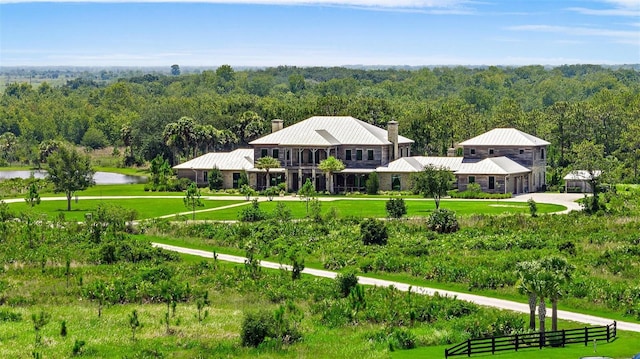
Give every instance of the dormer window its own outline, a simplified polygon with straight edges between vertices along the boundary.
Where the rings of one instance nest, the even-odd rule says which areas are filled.
[[[471,148],[469,149],[470,155],[475,155],[476,153],[476,152],[475,148]]]
[[[494,150],[495,149],[491,148],[487,151],[489,151],[489,155],[494,155]]]
[[[524,154],[525,150],[523,149],[519,149],[519,153],[520,155]]]

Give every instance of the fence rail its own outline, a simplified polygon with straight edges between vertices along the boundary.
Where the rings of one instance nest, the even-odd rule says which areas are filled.
[[[617,324],[614,320],[612,324],[604,326],[597,326],[547,332],[543,333],[539,332],[482,338],[470,339],[445,350],[445,358],[464,355],[469,356],[473,354],[490,353],[494,354],[496,352],[517,350],[525,348],[541,348],[550,346],[557,347],[563,347],[568,344],[584,343],[585,346],[594,341],[606,340],[608,342],[617,336]]]

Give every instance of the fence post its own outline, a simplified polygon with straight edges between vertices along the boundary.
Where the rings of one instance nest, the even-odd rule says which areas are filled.
[[[584,340],[585,346],[588,346],[588,328],[586,327],[584,328],[585,334],[585,338]]]
[[[545,343],[545,334],[544,332],[540,332],[539,335],[539,350],[540,348],[541,350]]]
[[[469,358],[471,354],[471,341],[472,340],[468,339],[467,344],[467,352]]]
[[[519,341],[518,334],[515,334],[515,351],[518,351],[519,345]]]
[[[492,336],[492,354],[495,354],[495,336]]]
[[[610,325],[607,325],[607,338],[606,336],[607,342],[609,342],[610,338]]]
[[[613,326],[613,337],[616,337],[617,335],[617,321],[614,321]]]
[[[566,336],[565,329],[563,329],[562,332],[562,347],[565,347]]]
[[[449,350],[447,347],[445,350],[445,358],[448,358],[449,354]]]

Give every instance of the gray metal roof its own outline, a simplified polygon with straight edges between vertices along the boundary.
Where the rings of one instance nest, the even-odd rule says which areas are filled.
[[[592,179],[592,175],[589,171],[583,170],[574,170],[569,173],[563,178],[564,180],[579,181],[585,181],[590,180]],[[596,170],[594,171],[593,172],[593,177],[596,178],[600,176],[602,172],[600,170]]]
[[[539,146],[550,145],[550,143],[544,140],[516,129],[514,128],[497,128],[458,144],[465,147],[472,146]]]
[[[392,162],[385,166],[378,167],[375,171],[383,173],[409,173],[422,171],[428,164],[436,167],[444,167],[454,172],[459,169],[463,161],[463,157],[438,157],[416,156],[411,157],[403,157]]]
[[[326,147],[340,145],[389,145],[386,130],[367,123],[350,116],[314,116],[302,121],[260,138],[251,142],[250,145],[272,145],[295,146],[319,146]],[[414,141],[402,136],[398,136],[398,140],[400,144],[404,144],[413,143]]]
[[[190,169],[211,170],[214,166],[221,170],[249,170],[254,167],[253,162],[254,149],[238,149],[231,152],[211,152],[173,167],[175,169]]]
[[[471,175],[504,175],[526,173],[532,172],[531,170],[506,157],[493,157],[480,160],[464,160],[461,165],[459,170],[455,172],[456,175],[460,174]]]

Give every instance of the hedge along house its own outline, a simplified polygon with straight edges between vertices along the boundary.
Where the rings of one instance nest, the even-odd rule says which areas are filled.
[[[546,188],[546,164],[547,148],[551,143],[513,128],[497,128],[458,144],[462,147],[465,163],[473,164],[475,160],[477,168],[461,168],[456,174],[459,190],[465,190],[468,183],[474,182],[479,183],[484,191],[502,193],[504,188],[504,193],[510,192],[515,194],[542,190]],[[498,180],[504,182],[504,187],[495,186]],[[492,164],[481,160],[492,159]],[[492,172],[481,173],[483,170]],[[499,174],[500,170],[506,173]],[[515,162],[519,167],[510,162]],[[502,157],[506,159],[497,159]]]
[[[221,171],[223,178],[223,188],[239,188],[238,183],[242,172],[254,169],[253,149],[238,149],[231,152],[226,152],[208,153],[173,167],[176,171],[178,177],[190,179],[200,186],[207,186],[209,174],[215,166]],[[250,185],[253,179],[255,188],[255,176],[249,176]]]
[[[324,173],[318,169],[318,163],[332,155],[344,163],[346,169],[333,174],[334,189],[338,192],[361,191],[365,189],[365,181],[370,173],[396,159],[410,156],[413,141],[398,134],[398,122],[390,121],[386,130],[349,116],[315,116],[285,128],[281,120],[272,120],[272,133],[251,142],[255,160],[268,155],[279,160],[283,171],[282,181],[286,183],[287,189],[297,191],[307,179],[310,179],[318,192],[328,190]],[[260,189],[266,188],[266,175],[258,174],[255,188]]]

